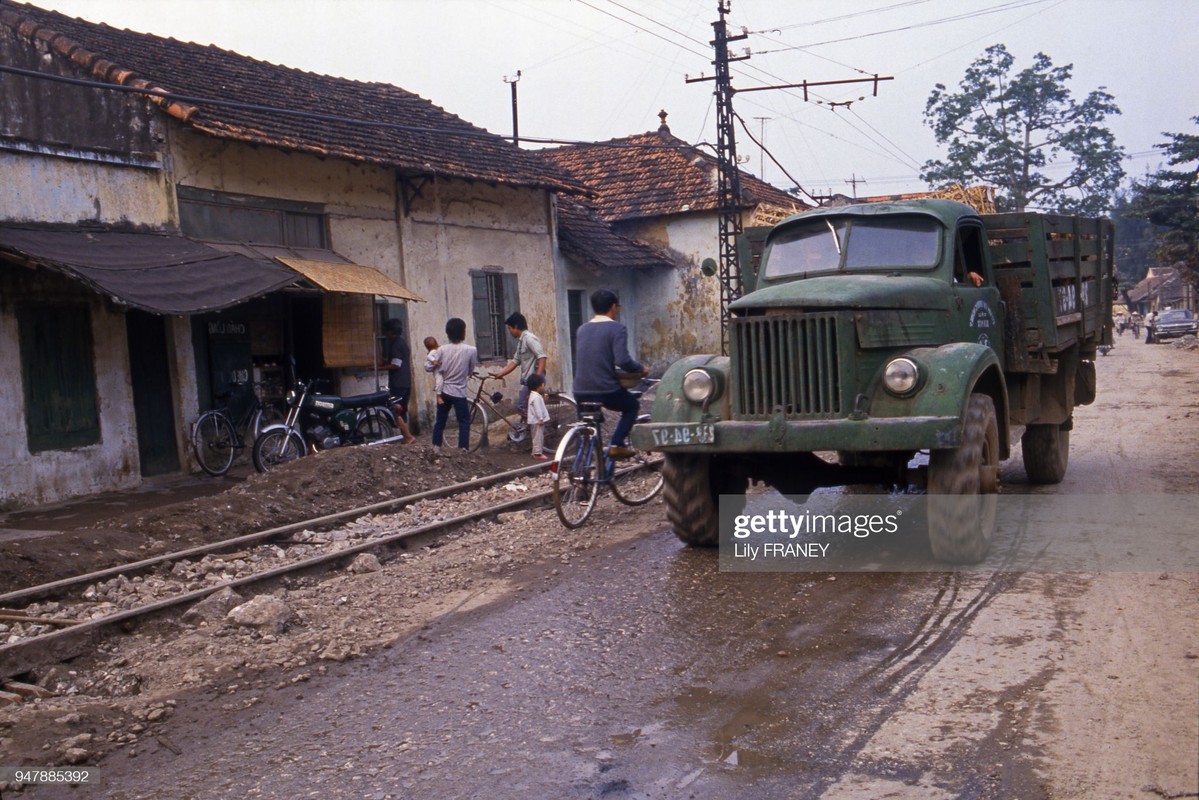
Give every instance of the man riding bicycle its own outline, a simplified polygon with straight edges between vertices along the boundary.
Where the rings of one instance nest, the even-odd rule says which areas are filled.
[[[617,321],[620,305],[617,295],[609,289],[600,289],[591,294],[590,300],[595,316],[578,329],[576,344],[576,367],[573,385],[575,399],[581,410],[583,402],[597,402],[621,415],[613,433],[608,453],[611,458],[629,458],[636,452],[626,444],[626,439],[636,420],[640,406],[639,399],[622,386],[618,378],[617,369],[646,376],[649,371],[629,354],[627,344],[628,332],[625,325]]]

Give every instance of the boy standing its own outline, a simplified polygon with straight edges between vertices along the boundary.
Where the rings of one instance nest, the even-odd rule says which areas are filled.
[[[452,407],[458,422],[458,447],[463,450],[469,449],[469,436],[470,406],[468,380],[479,364],[477,350],[474,346],[465,344],[466,322],[459,318],[451,318],[446,324],[445,331],[450,343],[440,347],[428,356],[425,366],[426,371],[439,373],[442,381],[440,396],[444,402],[437,406],[431,444],[440,447],[443,443],[443,434]]]
[[[532,432],[532,457],[536,460],[546,460],[547,456],[544,452],[545,425],[551,419],[544,401],[545,387],[545,381],[542,375],[534,373],[527,380],[528,395],[527,420]]]

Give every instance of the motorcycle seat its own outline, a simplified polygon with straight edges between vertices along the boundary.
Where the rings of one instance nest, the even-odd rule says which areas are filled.
[[[365,408],[375,406],[386,406],[389,398],[389,393],[386,391],[374,392],[376,393],[344,397],[342,399],[342,404],[343,408]]]

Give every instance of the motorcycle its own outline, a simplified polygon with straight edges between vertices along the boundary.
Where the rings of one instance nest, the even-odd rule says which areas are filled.
[[[252,452],[254,465],[258,471],[264,473],[279,465],[316,452],[342,446],[380,443],[399,440],[404,437],[395,435],[397,424],[387,391],[347,397],[319,394],[313,391],[318,380],[297,381],[296,387],[287,394],[288,413],[284,423],[269,426],[262,431],[256,440]]]

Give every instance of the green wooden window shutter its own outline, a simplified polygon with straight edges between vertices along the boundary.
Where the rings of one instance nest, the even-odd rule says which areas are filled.
[[[521,310],[520,306],[517,275],[515,274],[504,273],[502,276],[503,288],[503,316],[500,321],[502,325],[508,318],[512,314]]]
[[[488,274],[480,272],[471,273],[472,295],[472,311],[475,335],[475,343],[480,355],[485,356],[493,354],[495,346],[495,338],[492,329],[490,317],[488,283]]]
[[[18,308],[17,313],[25,405],[25,414],[29,451],[36,452],[85,446],[100,442],[100,432],[90,311],[85,305],[63,306],[37,305]]]

